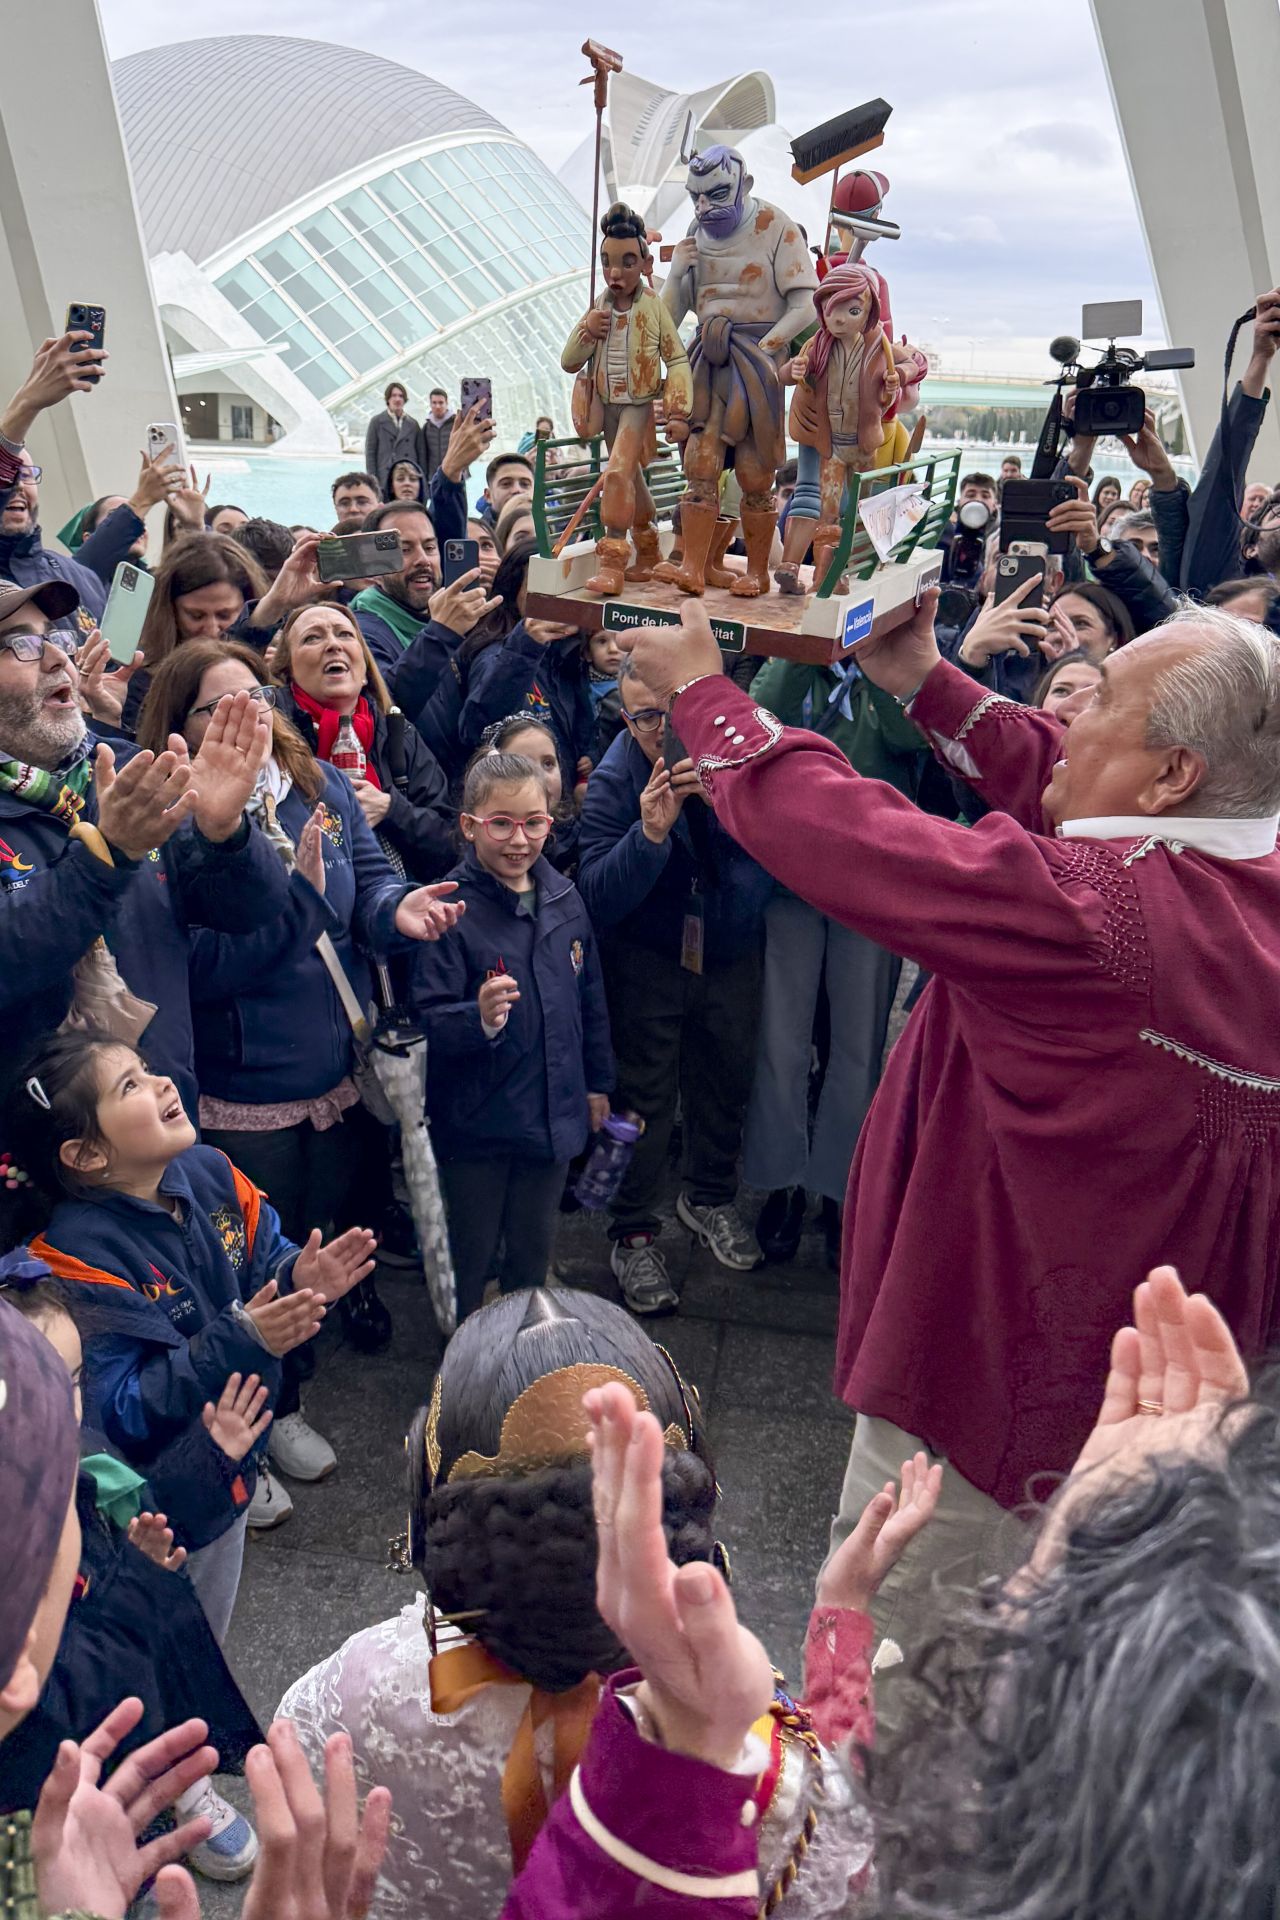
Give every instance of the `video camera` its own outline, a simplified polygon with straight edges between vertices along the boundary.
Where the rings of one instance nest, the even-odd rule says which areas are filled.
[[[1095,366],[1080,365],[1081,341],[1066,335],[1052,341],[1049,353],[1063,366],[1062,385],[1073,374],[1077,396],[1074,414],[1074,433],[1086,437],[1135,435],[1142,430],[1148,401],[1142,389],[1130,381],[1138,371],[1166,371],[1194,367],[1194,349],[1177,347],[1150,351],[1145,355],[1116,344],[1119,338],[1142,334],[1142,304],[1141,300],[1089,303],[1082,308],[1082,339],[1089,340],[1105,339],[1107,344]]]

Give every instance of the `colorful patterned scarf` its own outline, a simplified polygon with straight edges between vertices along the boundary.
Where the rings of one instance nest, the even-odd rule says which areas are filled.
[[[82,812],[93,775],[92,761],[81,742],[57,769],[47,770],[34,767],[15,759],[0,758],[0,793],[6,793],[57,818],[70,829]]]

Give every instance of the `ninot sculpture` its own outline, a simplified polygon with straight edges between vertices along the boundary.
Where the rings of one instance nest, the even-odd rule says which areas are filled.
[[[698,324],[690,355],[693,392],[683,460],[688,490],[681,504],[682,560],[656,566],[654,575],[696,595],[709,583],[748,597],[769,592],[768,560],[777,518],[771,499],[775,470],[785,457],[782,389],[777,374],[793,343],[813,326],[816,267],[799,226],[777,207],[751,197],[753,180],[739,151],[717,144],[688,158],[686,186],[695,214],[690,234],[676,245],[662,296],[675,324],[694,311]],[[735,523],[719,519],[719,480],[730,457],[742,492],[741,521],[748,559],[744,574],[719,566]]]
[[[561,358],[565,370],[579,374],[574,390],[574,427],[582,440],[602,433],[609,451],[601,498],[602,537],[597,543],[598,571],[585,583],[588,591],[605,597],[621,594],[625,580],[648,581],[660,557],[654,507],[642,471],[656,454],[655,400],[662,398],[667,438],[678,441],[686,431],[691,399],[690,363],[673,318],[659,296],[641,283],[651,262],[644,223],[637,213],[618,202],[601,217],[600,262],[605,283],[601,295],[571,333]],[[636,559],[631,563],[628,533],[634,541]]]
[[[794,561],[812,538],[815,579],[820,579],[840,538],[842,503],[848,471],[870,471],[890,432],[889,418],[900,396],[901,380],[891,343],[882,324],[879,275],[865,265],[849,263],[830,269],[814,297],[819,329],[792,363],[791,376],[796,383],[790,411],[790,431],[801,447],[813,448],[819,456],[819,519],[792,510],[783,569],[779,569],[779,588],[793,592]]]

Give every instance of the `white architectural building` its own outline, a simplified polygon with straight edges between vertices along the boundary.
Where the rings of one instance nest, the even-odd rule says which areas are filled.
[[[272,36],[238,36],[162,46],[115,62],[113,76],[158,306],[171,352],[188,439],[284,444],[293,452],[337,450],[339,433],[358,438],[392,376],[405,380],[419,416],[432,386],[444,386],[455,402],[463,373],[493,379],[496,417],[516,433],[545,411],[567,426],[569,382],[558,364],[563,341],[587,302],[588,219],[567,190],[527,147],[478,106],[416,71],[354,49]]]

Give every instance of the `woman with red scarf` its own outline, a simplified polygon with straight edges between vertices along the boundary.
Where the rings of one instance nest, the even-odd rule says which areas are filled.
[[[290,719],[319,760],[346,773],[359,806],[393,868],[423,882],[442,878],[458,858],[446,778],[430,748],[395,706],[353,615],[342,604],[325,602],[298,609],[285,624],[273,650],[273,671],[281,684],[276,706]]]

